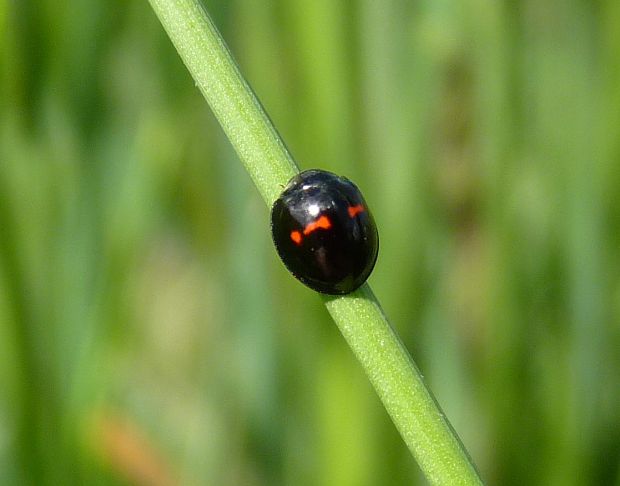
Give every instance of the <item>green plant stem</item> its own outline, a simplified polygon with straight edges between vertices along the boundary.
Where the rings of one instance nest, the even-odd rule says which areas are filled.
[[[324,297],[326,306],[340,330],[364,368],[387,410],[424,473],[432,484],[452,485],[461,484],[481,484],[481,480],[461,443],[424,383],[421,375],[384,315],[377,300],[368,286],[364,286],[350,295],[339,297]],[[299,170],[252,91],[241,75],[221,36],[198,0],[149,0],[153,8],[199,88],[207,100],[268,206],[272,205],[286,183]]]
[[[385,316],[378,301],[367,284],[345,297],[324,296],[326,307],[363,367],[394,423],[431,484],[446,485],[469,485],[482,483],[465,449],[424,382],[421,374]]]
[[[240,73],[224,41],[212,21],[199,2],[195,0],[149,0],[152,6],[184,62],[207,101],[267,204],[271,205],[279,195],[284,184],[299,171],[277,132],[253,92]]]

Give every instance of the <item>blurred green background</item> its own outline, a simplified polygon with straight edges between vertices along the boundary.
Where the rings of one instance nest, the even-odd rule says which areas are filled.
[[[415,464],[319,299],[287,274],[271,246],[268,211],[145,0],[0,0],[0,484],[381,485],[425,484]],[[359,183],[381,229],[381,253],[370,283],[489,484],[579,485],[620,483],[620,1],[362,0],[204,0],[242,68],[302,168],[321,167],[347,176]]]

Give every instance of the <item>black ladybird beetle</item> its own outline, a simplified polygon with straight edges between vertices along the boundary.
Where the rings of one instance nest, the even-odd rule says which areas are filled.
[[[318,292],[329,294],[344,294],[352,292],[364,283],[373,269],[377,258],[379,241],[375,222],[359,189],[348,179],[323,170],[306,170],[293,177],[273,205],[271,212],[272,237],[277,251],[284,264],[295,277],[307,286]]]

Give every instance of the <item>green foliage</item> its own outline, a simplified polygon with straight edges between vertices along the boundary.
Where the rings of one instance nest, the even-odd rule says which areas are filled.
[[[148,484],[153,475],[198,484],[422,484],[418,470],[318,298],[295,282],[280,265],[269,241],[267,210],[146,2],[90,1],[64,3],[0,0],[0,471],[1,484]],[[420,1],[205,1],[244,72],[302,167],[321,167],[345,174],[360,184],[380,226],[382,251],[370,283],[489,484],[612,484],[620,482],[619,242],[620,8],[617,1]]]

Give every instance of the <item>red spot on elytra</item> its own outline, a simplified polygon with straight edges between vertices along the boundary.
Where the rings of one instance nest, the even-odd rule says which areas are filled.
[[[349,206],[348,209],[348,213],[351,219],[352,218],[356,216],[356,215],[365,211],[365,209],[363,205],[357,205],[355,206]]]
[[[300,232],[298,231],[292,231],[290,234],[290,236],[292,240],[295,244],[300,245],[302,241],[302,236]]]
[[[331,226],[331,222],[327,216],[321,216],[315,221],[309,224],[305,227],[303,231],[304,235],[308,235],[317,229],[329,229]]]
[[[307,236],[317,229],[327,229],[331,228],[331,223],[330,219],[326,216],[321,216],[315,221],[306,225],[303,231],[303,235]],[[290,233],[290,237],[293,242],[298,245],[301,245],[303,239],[302,232],[295,230]]]

